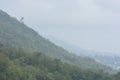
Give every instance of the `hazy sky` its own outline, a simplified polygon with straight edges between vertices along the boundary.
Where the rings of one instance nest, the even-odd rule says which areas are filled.
[[[18,21],[21,17],[25,17],[24,22],[31,27],[36,30],[39,31],[40,34],[45,35],[50,35],[54,36],[63,40],[79,46],[82,48],[91,50],[100,51],[104,51],[116,53],[120,53],[120,7],[120,0],[0,0],[0,9],[1,9],[7,12],[11,15],[15,17],[17,17]]]

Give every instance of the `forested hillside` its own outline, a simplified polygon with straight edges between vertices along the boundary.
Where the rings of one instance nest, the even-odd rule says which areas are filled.
[[[100,69],[98,70],[104,70],[108,72],[113,70],[112,69],[103,65],[102,65],[91,59],[82,57],[79,57],[75,55],[70,53],[62,48],[55,45],[48,40],[39,35],[39,34],[32,29],[26,26],[23,22],[19,21],[16,19],[10,16],[6,13],[4,11],[0,11],[0,43],[7,45],[11,45],[15,47],[21,47],[25,49],[26,50],[33,52],[42,52],[42,53],[47,55],[53,58],[61,59],[63,61],[67,62],[80,66],[81,68],[88,69],[96,70]]]
[[[119,73],[115,75],[111,75],[101,70],[97,70],[93,71],[89,70],[83,70],[79,67],[72,65],[68,63],[63,62],[59,59],[51,59],[51,58],[47,56],[42,53],[33,53],[26,51],[21,48],[16,48],[8,46],[7,46],[0,44],[0,80],[119,80]]]

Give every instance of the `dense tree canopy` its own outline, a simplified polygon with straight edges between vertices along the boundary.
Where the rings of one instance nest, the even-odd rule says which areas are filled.
[[[119,78],[119,73],[115,75],[113,76],[101,70],[94,70],[96,71],[90,70],[84,70],[77,66],[69,64],[69,63],[62,62],[60,59],[52,59],[49,57],[39,52],[40,53],[34,53],[28,52],[20,48],[16,48],[5,46],[1,47],[0,48],[0,80],[118,80]],[[115,78],[113,77],[115,76]]]

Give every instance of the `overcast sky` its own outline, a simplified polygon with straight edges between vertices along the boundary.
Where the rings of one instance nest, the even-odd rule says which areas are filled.
[[[79,46],[82,48],[91,50],[100,51],[111,52],[116,53],[120,53],[120,7],[120,0],[0,0],[0,9],[1,9],[7,12],[12,16],[17,17],[18,21],[21,17],[25,17],[24,22],[31,27],[39,32],[40,34],[45,35],[51,35],[60,39],[71,43]]]

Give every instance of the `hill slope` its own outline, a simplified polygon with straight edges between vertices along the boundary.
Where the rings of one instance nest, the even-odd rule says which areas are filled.
[[[71,54],[67,51],[62,48],[55,45],[48,40],[39,35],[39,34],[30,28],[26,26],[26,25],[14,18],[9,16],[8,14],[2,11],[0,11],[0,43],[10,45],[17,47],[21,47],[27,50],[35,52],[41,52],[46,54],[54,58],[57,58],[70,63],[80,65],[80,67],[84,68],[85,69],[95,69],[93,70],[99,69],[103,69],[107,71],[111,70],[110,68],[102,65],[98,63],[91,59],[87,58],[79,57],[72,54]]]
[[[0,80],[119,80],[119,74],[115,75],[115,78],[117,79],[114,79],[113,75],[111,75],[100,70],[100,71],[83,70],[80,68],[67,63],[63,63],[61,60],[57,59],[52,59],[49,57],[41,53],[31,53],[24,50],[20,48],[16,48],[8,46],[0,45]]]

